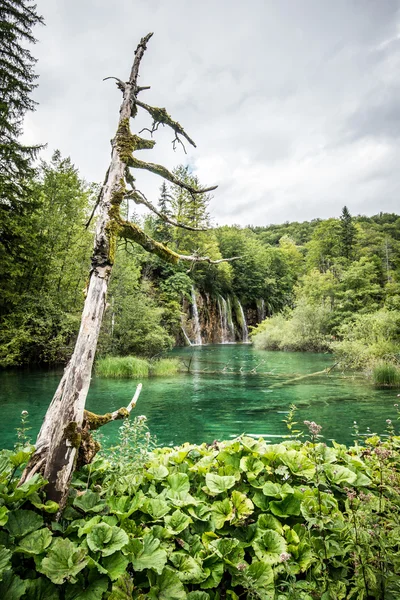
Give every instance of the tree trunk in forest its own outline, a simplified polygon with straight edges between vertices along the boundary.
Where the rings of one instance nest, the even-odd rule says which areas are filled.
[[[59,503],[61,508],[65,503],[81,439],[81,430],[86,399],[90,383],[93,362],[106,302],[106,295],[116,247],[116,235],[113,227],[114,207],[113,199],[125,192],[125,174],[126,164],[121,157],[118,134],[124,123],[129,122],[137,91],[137,81],[139,65],[148,41],[152,34],[148,34],[141,41],[137,49],[129,81],[124,84],[118,131],[112,142],[111,162],[100,195],[92,261],[88,286],[79,333],[71,360],[67,366],[47,412],[36,442],[36,450],[22,477],[23,481],[27,480],[36,472],[41,471],[49,483],[46,489],[48,498]]]

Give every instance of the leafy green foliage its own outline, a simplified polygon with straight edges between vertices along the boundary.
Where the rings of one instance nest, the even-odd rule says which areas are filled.
[[[309,422],[310,441],[302,442],[298,439],[276,444],[245,437],[211,446],[186,444],[177,448],[157,448],[143,456],[142,463],[122,462],[119,472],[107,457],[99,457],[76,474],[69,503],[59,522],[52,522],[52,514],[41,508],[33,511],[31,498],[46,508],[40,489],[32,493],[29,487],[16,497],[16,480],[11,479],[18,453],[3,451],[0,455],[0,487],[7,511],[2,511],[4,524],[0,527],[0,593],[13,599],[124,600],[148,598],[218,600],[223,592],[231,600],[242,597],[287,600],[325,600],[334,593],[337,599],[396,598],[400,591],[398,572],[398,552],[400,468],[400,439],[391,432],[389,440],[383,442],[376,437],[366,440],[366,445],[348,449],[336,443],[328,448],[318,440],[319,426]]]

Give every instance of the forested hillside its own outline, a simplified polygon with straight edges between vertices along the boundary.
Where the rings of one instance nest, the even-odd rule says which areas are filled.
[[[173,185],[162,184],[157,207],[161,215],[205,231],[177,229],[159,217],[138,214],[133,201],[125,202],[124,213],[129,220],[140,223],[153,238],[181,252],[213,258],[240,256],[240,260],[215,264],[202,263],[169,265],[135,244],[120,241],[107,304],[98,354],[153,356],[178,344],[196,343],[194,304],[198,313],[199,335],[202,342],[243,341],[242,331],[273,315],[256,332],[256,345],[269,348],[322,350],[330,347],[332,340],[351,339],[353,347],[367,331],[380,342],[380,355],[395,353],[394,345],[399,333],[400,287],[400,217],[394,214],[380,214],[373,217],[351,216],[345,207],[339,218],[261,227],[222,226],[210,230],[209,194],[194,195]],[[88,266],[91,252],[94,222],[86,226],[96,200],[96,186],[87,184],[69,158],[64,158],[58,150],[49,163],[42,162],[37,173],[30,179],[26,219],[17,215],[7,223],[13,235],[1,244],[1,275],[4,283],[0,291],[1,320],[0,359],[2,366],[38,363],[64,363],[72,350],[84,298]],[[194,187],[201,184],[187,166],[180,165],[174,173]]]

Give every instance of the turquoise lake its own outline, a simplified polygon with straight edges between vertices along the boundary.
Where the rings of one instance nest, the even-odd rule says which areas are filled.
[[[250,344],[226,344],[176,349],[169,354],[180,358],[191,366],[192,374],[184,373],[171,377],[146,379],[134,414],[147,416],[150,430],[162,445],[177,445],[186,441],[197,443],[233,438],[243,433],[278,441],[288,433],[283,421],[291,404],[297,405],[296,420],[302,424],[304,420],[313,420],[323,426],[322,433],[327,441],[333,439],[342,443],[352,443],[352,424],[357,420],[361,433],[368,430],[382,434],[386,430],[386,419],[396,420],[397,393],[389,390],[375,390],[362,375],[353,376],[334,370],[329,374],[302,377],[331,367],[335,361],[333,355],[325,354],[256,351]],[[45,371],[24,369],[0,372],[0,447],[12,447],[15,441],[15,429],[19,424],[21,410],[28,410],[33,441],[40,427],[44,414],[59,381],[62,370]],[[99,414],[105,413],[127,405],[135,392],[137,381],[102,379],[94,374],[86,408]],[[101,429],[109,444],[115,442],[120,424],[116,422]]]

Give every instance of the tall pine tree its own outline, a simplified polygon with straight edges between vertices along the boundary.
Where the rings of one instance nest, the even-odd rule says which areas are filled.
[[[20,246],[23,225],[21,221],[30,205],[29,200],[30,191],[29,182],[34,172],[33,163],[40,146],[26,146],[19,141],[22,131],[23,119],[26,113],[35,109],[35,103],[30,96],[36,85],[37,76],[34,71],[35,60],[28,47],[36,42],[31,30],[35,25],[43,22],[43,18],[36,13],[36,5],[28,0],[1,0],[0,7],[0,154],[0,258],[2,251],[13,255]]]
[[[341,255],[347,259],[351,259],[353,254],[353,250],[356,234],[356,229],[354,225],[352,217],[347,207],[344,205],[340,218],[341,232],[340,241]]]

